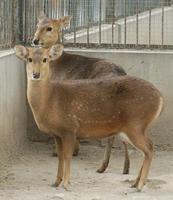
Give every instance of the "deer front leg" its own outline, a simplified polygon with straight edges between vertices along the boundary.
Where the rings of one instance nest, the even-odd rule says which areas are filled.
[[[54,186],[57,187],[59,186],[62,181],[63,177],[63,172],[64,168],[63,170],[64,166],[63,155],[62,147],[63,149],[61,138],[57,137],[55,137],[56,146],[58,158],[59,159],[58,168],[57,176]]]
[[[78,139],[77,139],[75,144],[74,153],[73,151],[73,156],[77,156],[79,152],[79,146],[80,144]],[[55,138],[55,142],[54,149],[52,155],[54,157],[59,156],[57,154],[58,150],[56,149],[58,149],[57,145],[58,145],[56,141],[56,140]]]
[[[76,136],[73,134],[68,134],[68,135],[62,138],[63,146],[63,154],[64,164],[64,168],[63,185],[66,190],[67,190],[68,186],[68,185],[70,182],[70,175],[71,165],[71,161],[73,153],[76,140]]]
[[[96,171],[99,173],[103,173],[106,169],[108,166],[110,158],[111,152],[111,151],[115,137],[116,136],[110,136],[112,137],[108,137],[105,151],[104,156],[104,157],[101,167]]]

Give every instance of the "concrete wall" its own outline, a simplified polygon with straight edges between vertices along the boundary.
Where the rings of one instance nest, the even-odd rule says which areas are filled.
[[[12,52],[6,52],[2,51],[4,52],[0,52],[0,167],[14,155],[20,150],[21,150],[26,140],[26,120],[27,116],[26,111],[26,94],[25,96],[26,91],[25,70],[24,64],[15,57]]]

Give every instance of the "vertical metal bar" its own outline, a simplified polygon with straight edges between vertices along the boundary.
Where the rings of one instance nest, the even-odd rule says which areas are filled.
[[[118,44],[121,44],[121,25],[117,23],[118,31]]]
[[[138,35],[139,31],[139,22],[138,18],[139,6],[139,0],[137,0],[136,5],[136,46],[138,46],[138,41],[139,33]]]
[[[3,42],[2,35],[2,18],[0,18],[0,25],[1,29],[0,34],[0,47],[1,45],[2,40]],[[3,10],[1,6],[2,6],[2,1],[0,1],[0,16],[3,16],[2,10],[3,12]]]
[[[44,0],[44,12],[47,16],[47,0]]]
[[[76,8],[77,4],[76,0],[74,0],[75,2],[73,4],[73,23],[74,37],[74,44],[76,44],[76,22],[77,18],[76,15],[77,9]]]
[[[52,18],[55,18],[55,4],[54,3],[56,2],[51,0],[51,6],[52,14]]]
[[[24,0],[24,6],[23,4],[24,8],[23,6],[24,12],[23,21],[24,19],[23,23],[24,27],[23,38],[24,43],[26,43],[27,40],[26,39],[27,30],[26,29],[27,24],[26,23],[26,16],[27,18],[26,13],[26,0]]]
[[[90,1],[88,0],[87,11],[87,21],[88,19],[87,28],[87,46],[89,46],[89,41],[90,43],[89,39],[89,35],[90,23],[90,12],[89,8],[90,4],[89,5]]]
[[[8,27],[9,23],[9,16],[7,13],[6,18],[6,22],[7,20],[6,27],[6,45],[8,48],[9,42],[8,44],[9,39],[8,41],[9,33],[9,25]],[[6,4],[6,10],[10,11],[9,10],[9,1],[7,1]]]
[[[3,29],[3,34],[4,32],[3,37],[4,48],[6,48],[6,36],[7,32],[6,27],[6,11],[5,13],[6,7],[6,3],[5,1],[3,6],[4,12],[4,16],[3,14],[4,19],[3,22],[4,20]]]
[[[127,38],[127,26],[126,28],[127,24],[127,18],[126,13],[127,15],[126,11],[127,12],[126,6],[127,0],[124,0],[124,45],[126,48],[126,44],[127,40],[126,42]]]
[[[52,1],[53,0],[49,0],[49,6],[50,18],[54,17],[53,16]]]
[[[113,13],[112,20],[112,47],[114,43],[114,32],[115,18],[115,0],[112,0]]]
[[[58,0],[58,4],[57,13],[57,18],[61,17],[60,16],[61,8],[61,4],[60,0]]]
[[[31,34],[31,28],[32,26],[31,21],[32,15],[31,11],[32,7],[31,5],[32,1],[30,0],[29,2],[29,6],[28,9],[29,7],[28,12],[29,17],[28,20],[28,25],[29,27],[28,38],[26,39],[30,40]]]
[[[5,49],[6,47],[6,34],[7,36],[6,23],[7,23],[6,20],[6,11],[5,13],[6,9],[6,4],[7,3],[3,2],[3,11],[4,9],[3,18],[3,29],[2,27],[3,33],[3,41]]]
[[[58,15],[58,2],[60,1],[56,0],[56,19]]]
[[[50,16],[49,13],[50,15],[49,8],[49,0],[47,0],[46,5],[47,3],[47,16],[50,17]]]
[[[163,48],[164,42],[164,4],[162,7],[162,42],[161,43]]]
[[[2,7],[3,11],[3,18],[2,31],[3,47],[5,43],[4,44],[5,32],[5,3],[3,0],[3,9]]]
[[[102,22],[102,0],[99,0],[99,45],[101,45],[101,38],[102,40],[101,35],[101,30],[102,26],[101,28]]]
[[[151,5],[150,3],[149,14],[149,48],[151,45]]]
[[[62,10],[63,8],[63,17],[65,14],[65,5],[64,0],[62,6],[63,6]],[[62,35],[61,40],[62,38],[62,43],[64,43],[64,29],[62,29]]]
[[[8,47],[12,46],[11,45],[11,29],[12,27],[10,23],[11,23],[10,19],[11,21],[11,15],[10,17],[11,13],[11,4],[9,0],[8,2],[8,10],[10,14],[8,14],[8,25],[7,29],[8,33],[7,37]]]
[[[44,13],[46,13],[46,0],[44,0],[43,4],[44,3],[43,5]]]
[[[48,11],[49,13],[48,8],[48,0],[45,0],[45,12],[48,17]]]
[[[16,10],[17,2],[18,1],[14,0],[12,2],[12,13],[11,17],[12,15],[11,21],[12,19],[12,37],[11,46],[13,47],[16,41],[16,27],[17,29],[16,22]]]
[[[30,39],[33,37],[33,33],[34,33],[34,11],[35,11],[36,3],[35,1],[33,1],[33,5],[32,5],[32,18],[31,18],[31,22],[32,22],[31,38]],[[39,5],[38,5],[38,9],[39,9]],[[37,2],[38,2],[38,1]]]
[[[59,10],[58,9],[60,5],[59,2],[59,0],[56,0],[56,6],[55,13],[56,11],[55,16],[56,20],[58,18],[58,14]]]
[[[62,37],[60,38],[62,43],[64,43],[64,27],[61,32],[61,34],[58,34]],[[62,10],[61,13],[62,11],[62,16],[64,16],[64,0],[62,3],[61,10]]]

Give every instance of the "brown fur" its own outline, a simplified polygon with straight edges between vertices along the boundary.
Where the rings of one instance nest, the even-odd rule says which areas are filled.
[[[56,45],[56,48],[52,47],[53,50],[33,49],[27,49],[21,46],[16,46],[16,55],[21,58],[21,52],[23,52],[23,59],[30,57],[33,59],[31,63],[27,63],[27,77],[28,81],[27,94],[28,100],[35,118],[36,123],[41,130],[53,136],[55,136],[57,141],[59,154],[59,162],[58,173],[56,183],[56,187],[63,181],[64,188],[67,188],[70,177],[70,166],[76,138],[89,138],[94,139],[101,138],[124,132],[134,146],[144,152],[145,158],[139,174],[134,185],[139,190],[141,190],[146,181],[152,158],[152,143],[145,134],[145,130],[149,125],[158,115],[161,112],[163,99],[160,93],[151,83],[135,77],[125,76],[100,80],[101,79],[89,80],[52,80],[49,71],[49,64],[52,58],[52,54],[54,57],[58,48],[62,51],[60,45]],[[34,72],[40,73],[40,79],[36,80],[32,78]],[[43,58],[47,58],[47,62],[43,63]],[[60,56],[59,51],[56,56]]]

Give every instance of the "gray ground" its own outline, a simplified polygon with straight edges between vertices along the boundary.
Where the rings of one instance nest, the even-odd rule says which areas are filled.
[[[161,151],[156,153],[153,161],[152,168],[147,185],[145,187],[141,193],[137,193],[134,189],[129,188],[130,184],[130,180],[134,179],[138,172],[141,159],[141,155],[134,150],[130,150],[131,164],[131,168],[130,175],[122,175],[123,155],[123,151],[115,149],[113,151],[111,162],[109,167],[106,172],[102,174],[98,174],[95,172],[101,161],[104,149],[100,147],[86,144],[81,146],[80,153],[78,157],[73,158],[72,169],[72,173],[70,191],[66,192],[62,188],[56,189],[51,186],[55,178],[57,166],[57,158],[51,157],[52,149],[52,145],[37,143],[29,145],[29,148],[22,152],[19,159],[15,160],[11,160],[10,164],[0,171],[0,200],[56,200],[60,199],[71,200],[111,200],[120,199],[145,200],[149,199],[151,200],[162,199],[166,200],[173,199],[173,181],[172,183],[173,175],[173,159],[172,152]]]

